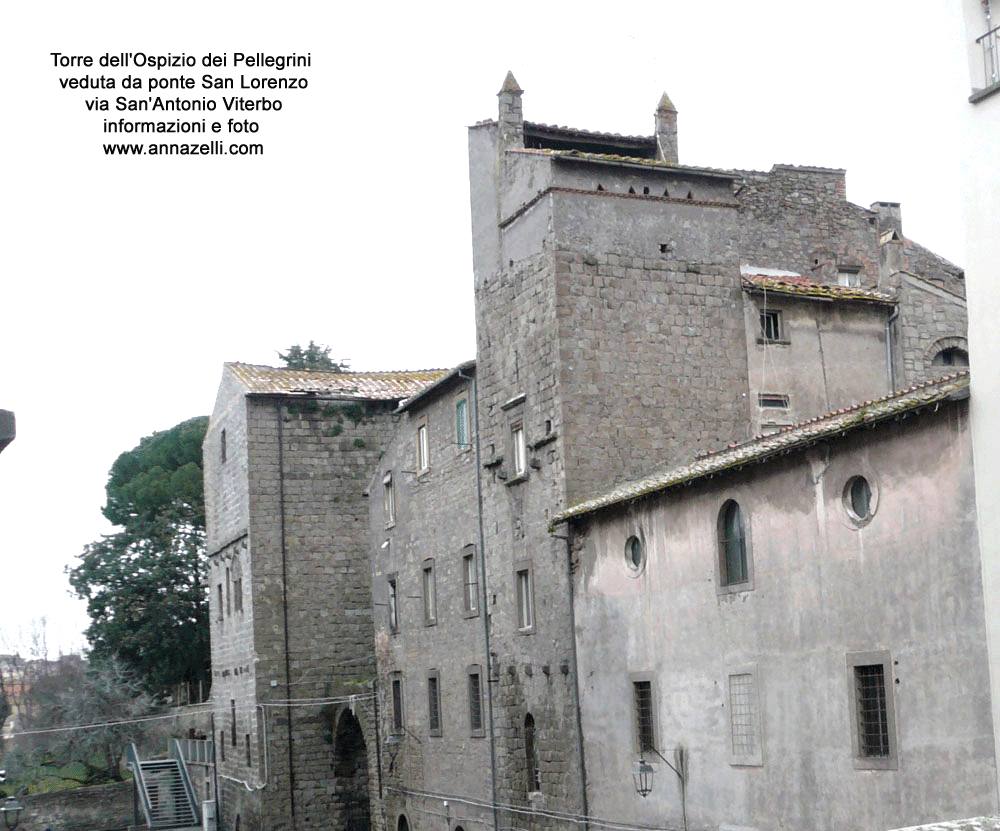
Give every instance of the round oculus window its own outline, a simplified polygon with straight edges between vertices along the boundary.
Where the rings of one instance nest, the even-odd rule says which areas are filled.
[[[637,536],[633,535],[628,538],[625,547],[625,558],[627,567],[634,572],[641,570],[644,564],[645,553],[642,543]]]
[[[844,500],[845,508],[853,520],[860,522],[867,522],[874,514],[874,502],[872,489],[868,480],[863,476],[854,476],[846,483],[844,491]]]

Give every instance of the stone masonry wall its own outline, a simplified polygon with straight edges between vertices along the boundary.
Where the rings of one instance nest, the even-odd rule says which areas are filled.
[[[488,723],[486,683],[489,661],[485,646],[474,437],[474,390],[471,380],[457,376],[411,406],[399,418],[393,440],[381,461],[371,496],[371,537],[374,549],[373,593],[383,735],[392,736],[391,749],[383,753],[388,826],[395,830],[399,815],[406,815],[411,829],[437,828],[443,799],[451,799],[450,817],[457,825],[477,827],[491,796],[489,729],[476,731],[471,728],[468,671],[471,666],[481,666],[482,692],[479,703],[485,728]],[[402,683],[404,729],[394,731],[391,686],[394,678]],[[439,729],[431,730],[428,686],[433,675],[439,690]],[[418,426],[427,429],[429,456],[427,468],[421,472],[416,456]],[[458,401],[465,401],[468,420],[467,443],[459,444],[456,430]],[[390,625],[389,579],[396,581],[397,626]],[[424,576],[424,569],[430,568],[434,616],[429,618]],[[395,516],[386,515],[385,476],[391,477]],[[467,589],[464,558],[473,557],[475,580]],[[466,591],[473,593],[470,605],[466,601]]]

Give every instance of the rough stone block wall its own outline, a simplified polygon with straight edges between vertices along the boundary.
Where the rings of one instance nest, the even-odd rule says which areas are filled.
[[[36,795],[20,800],[26,806],[18,826],[26,831],[39,831],[50,828],[66,831],[92,831],[97,828],[106,831],[124,831],[133,825],[133,784],[129,781],[120,783]]]
[[[879,276],[878,230],[876,214],[846,201],[845,171],[775,165],[770,172],[744,171],[737,187],[737,198],[741,206],[740,253],[742,262],[762,267],[791,270],[821,282],[836,282],[838,264],[853,265],[860,268],[861,286],[876,287]]]
[[[968,353],[967,333],[968,329],[967,308],[964,297],[951,293],[930,282],[903,272],[899,277],[899,315],[893,329],[897,340],[897,352],[902,365],[897,388],[905,388],[919,382],[954,372],[961,367],[931,365],[936,354],[947,348],[957,348]]]

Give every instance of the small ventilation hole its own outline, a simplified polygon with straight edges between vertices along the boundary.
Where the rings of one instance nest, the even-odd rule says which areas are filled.
[[[649,195],[650,191],[649,187],[645,186],[644,188],[643,186],[643,194],[645,195]]]
[[[689,200],[693,199],[693,195],[692,191],[688,191],[687,196],[686,198]]]
[[[633,196],[636,192],[634,188],[635,187],[630,186],[628,192],[629,194],[633,194]]]
[[[604,189],[602,185],[600,184],[598,184],[596,190],[599,191],[604,191]]]
[[[669,194],[668,189],[665,188],[663,194],[664,197],[669,197]]]
[[[668,249],[668,248],[667,244],[660,243],[659,248],[660,253],[667,253]]]

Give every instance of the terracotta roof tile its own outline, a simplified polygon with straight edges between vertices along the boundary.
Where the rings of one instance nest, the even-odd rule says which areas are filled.
[[[382,400],[402,400],[410,397],[448,373],[442,369],[389,372],[337,372],[280,368],[239,363],[226,363],[226,368],[234,375],[250,394],[318,394],[361,399]]]
[[[757,463],[815,441],[866,425],[871,425],[917,409],[953,398],[966,396],[970,380],[967,370],[943,378],[917,385],[893,395],[844,408],[783,429],[776,433],[758,437],[745,443],[732,445],[721,451],[706,454],[693,462],[617,488],[606,494],[579,504],[556,515],[551,525],[698,480],[753,463]]]
[[[774,276],[770,274],[756,274],[748,272],[745,266],[742,271],[742,287],[747,290],[769,291],[783,294],[828,299],[836,299],[855,300],[885,304],[895,304],[895,300],[891,295],[873,290],[816,282],[800,275],[790,273],[782,276]]]
[[[576,150],[565,150],[546,148],[512,148],[505,151],[509,153],[543,155],[560,158],[615,162],[646,166],[654,168],[688,171],[695,173],[709,174],[731,178],[735,175],[731,170],[692,166],[652,159],[611,154],[595,153]]]

